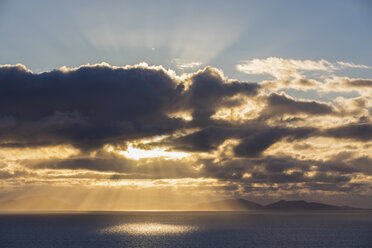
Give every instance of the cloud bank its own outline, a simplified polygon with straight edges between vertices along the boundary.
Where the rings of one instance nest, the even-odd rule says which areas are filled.
[[[276,80],[253,83],[229,79],[219,69],[210,67],[180,76],[160,66],[139,65],[118,67],[105,64],[85,65],[75,68],[66,68],[35,74],[22,65],[0,65],[0,176],[4,179],[2,184],[6,190],[27,185],[70,185],[78,182],[92,187],[103,182],[112,185],[129,180],[176,180],[171,188],[177,186],[177,180],[191,180],[187,187],[200,187],[202,181],[215,180],[213,185],[205,186],[209,190],[229,195],[250,196],[278,196],[292,194],[302,195],[307,194],[357,196],[372,197],[372,120],[372,99],[366,92],[370,92],[372,79],[343,78],[327,74],[343,67],[368,69],[368,66],[342,62],[286,60],[278,58],[269,58],[264,60],[254,59],[237,66],[238,70],[248,73],[266,73],[272,75]],[[356,97],[339,96],[327,101],[300,99],[280,90],[285,88],[303,90],[311,89],[320,94],[352,90],[361,93]],[[302,71],[324,71],[328,77],[322,81],[305,76]]]

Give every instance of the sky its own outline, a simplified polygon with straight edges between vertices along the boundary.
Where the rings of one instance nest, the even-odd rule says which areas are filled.
[[[0,0],[0,200],[34,197],[64,201],[77,209],[185,209],[194,203],[226,198],[245,198],[265,204],[280,199],[297,199],[372,208],[372,48],[372,5],[370,1],[79,1],[14,1]]]

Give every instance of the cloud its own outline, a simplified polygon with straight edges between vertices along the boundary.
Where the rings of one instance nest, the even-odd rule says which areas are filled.
[[[265,59],[255,59],[243,61],[241,64],[236,65],[237,70],[247,74],[268,74],[279,80],[299,79],[303,77],[303,72],[308,71],[315,71],[332,72],[344,68],[356,68],[369,69],[372,67],[365,65],[360,65],[339,61],[335,63],[332,63],[326,60],[312,61],[314,60],[304,60],[286,59],[274,57],[270,57]]]
[[[283,139],[292,140],[303,139],[313,135],[315,136],[319,135],[318,130],[314,128],[295,128],[275,127],[271,127],[259,122],[254,122],[250,124],[246,123],[242,125],[231,127],[226,126],[214,127],[208,127],[198,131],[180,137],[168,139],[165,144],[170,145],[177,149],[191,151],[210,152],[217,149],[224,141],[231,139],[239,140],[239,143],[233,147],[234,154],[239,157],[254,157],[258,156],[273,144]]]
[[[47,160],[49,161],[32,162],[28,164],[29,167],[39,169],[68,169],[77,170],[81,169],[108,172],[106,171],[118,172],[122,172],[129,169],[126,169],[133,166],[133,161],[128,160],[124,159],[110,158],[67,158],[69,159]]]
[[[371,183],[372,178],[370,149],[372,145],[372,101],[368,93],[371,85],[370,79],[327,77],[323,81],[305,78],[304,74],[311,71],[330,72],[347,67],[365,68],[364,66],[339,62],[287,60],[275,58],[248,62],[247,71],[252,74],[254,70],[274,76],[277,80],[254,83],[230,79],[219,69],[208,66],[195,72],[179,75],[160,66],[150,66],[144,63],[131,66],[111,66],[105,63],[53,70],[41,73],[34,73],[21,64],[0,66],[0,155],[1,165],[0,175],[7,189],[21,185],[38,183],[65,185],[117,185],[133,180],[192,180],[207,184],[212,180],[216,184],[206,189],[223,194],[232,194],[241,196],[267,194],[299,194],[316,192],[320,194],[345,193],[372,195]],[[319,95],[308,94],[304,100],[296,96],[296,91],[276,92],[282,87],[293,89],[311,89]],[[319,101],[318,96],[329,89],[334,94],[329,101]],[[336,93],[357,89],[357,96],[352,97]],[[167,187],[189,187],[180,183],[175,186],[171,182]],[[188,156],[166,156],[172,154],[184,154]],[[131,150],[142,154],[131,156]]]
[[[333,63],[326,60],[303,60],[287,59],[275,57],[270,57],[263,59],[254,59],[243,61],[235,66],[237,70],[246,74],[264,74],[272,76],[275,79],[262,81],[260,84],[263,88],[270,90],[291,89],[303,91],[315,91],[320,93],[339,92],[349,92],[356,91],[363,95],[370,95],[371,90],[367,90],[372,86],[370,79],[339,77],[334,74],[338,71],[343,70],[348,68],[353,69],[365,69],[370,70],[372,67],[368,65],[357,64],[339,61]]]
[[[172,63],[174,63],[178,69],[179,68],[181,70],[196,69],[203,65],[203,63],[202,62],[192,61],[187,61],[177,58],[173,59],[172,58]]]
[[[325,84],[321,87],[321,91],[328,92],[350,92],[355,91],[362,95],[369,97],[371,95],[372,91],[372,79],[363,78],[359,78],[337,77],[331,77],[333,78],[328,78],[325,80]]]
[[[0,118],[1,128],[0,141],[4,144],[70,144],[83,149],[93,149],[108,143],[122,142],[127,140],[163,134],[170,133],[185,126],[185,121],[181,118],[169,117],[170,113],[185,110],[191,110],[195,122],[208,120],[223,98],[240,94],[253,95],[257,93],[258,85],[238,82],[229,82],[223,78],[217,70],[210,67],[191,75],[187,80],[191,82],[190,88],[186,90],[183,81],[176,78],[172,72],[167,71],[160,67],[151,67],[144,64],[136,66],[118,67],[113,67],[107,64],[81,66],[77,68],[62,68],[58,70],[36,74],[29,71],[23,66],[4,66],[0,68]]]
[[[237,156],[246,157],[253,157],[260,156],[262,152],[268,148],[270,146],[278,141],[283,138],[286,134],[283,130],[279,129],[274,129],[270,130],[271,129],[259,132],[255,132],[255,133],[243,139],[241,143],[238,146],[234,147],[234,151]]]
[[[236,132],[242,131],[239,130],[220,127],[208,127],[202,130],[174,139],[172,142],[175,147],[182,150],[193,151],[210,151],[216,149],[220,145],[228,138],[232,136]]]
[[[244,185],[261,184],[279,184],[279,188],[289,183],[293,185],[292,190],[297,190],[302,187],[296,183],[311,185],[318,184],[318,190],[328,191],[328,184],[332,184],[336,187],[343,187],[349,184],[353,177],[353,173],[363,171],[359,169],[353,169],[348,171],[344,171],[329,165],[336,162],[334,159],[328,161],[306,160],[300,160],[285,156],[277,157],[269,156],[265,158],[245,158],[232,160],[228,160],[218,163],[211,161],[206,161],[205,172],[218,178],[226,180],[228,179],[237,181]],[[353,166],[354,161],[346,161],[344,166]],[[325,184],[324,189],[319,186]],[[269,189],[264,187],[265,191]],[[366,163],[370,164],[370,160]],[[316,169],[313,169],[315,164]]]
[[[275,143],[279,141],[284,138],[286,138],[293,141],[294,140],[306,138],[316,131],[315,129],[307,128],[299,128],[295,129],[287,128],[278,128],[276,127],[272,128],[268,127],[265,129],[256,131],[252,134],[242,139],[241,143],[238,146],[234,147],[234,151],[237,156],[244,157],[255,157],[259,156],[268,148]]]
[[[3,129],[0,139],[18,141],[32,140],[71,143],[79,147],[98,146],[110,140],[114,140],[119,137],[124,137],[167,132],[181,125],[181,121],[167,117],[166,112],[172,110],[173,102],[179,97],[182,91],[182,85],[177,85],[164,69],[148,69],[139,67],[125,68],[112,68],[106,65],[82,66],[74,71],[58,70],[36,74],[14,67],[0,69],[1,99],[0,116],[14,119],[14,124],[7,128]]]
[[[191,75],[190,79],[192,83],[188,90],[184,92],[184,100],[183,105],[192,110],[193,122],[199,125],[207,124],[210,120],[210,117],[216,113],[216,109],[227,104],[231,107],[234,105],[232,101],[224,101],[231,97],[238,95],[252,96],[256,96],[260,87],[258,84],[235,81],[230,81],[224,78],[224,76],[221,71],[216,70],[211,67],[206,67],[205,69],[196,73]]]
[[[323,87],[322,83],[316,80],[303,77],[301,78],[292,79],[290,78],[277,80],[269,81],[264,81],[259,84],[264,88],[271,90],[287,89],[291,89],[305,91],[317,89],[321,89]]]
[[[192,166],[187,165],[185,161],[175,160],[165,160],[160,158],[135,160],[125,158],[121,156],[113,156],[112,154],[102,153],[98,156],[92,157],[72,157],[65,159],[55,159],[43,160],[25,161],[24,164],[29,168],[36,170],[63,170],[86,171],[86,170],[106,173],[113,172],[112,174],[106,174],[112,179],[151,179],[174,178],[193,178],[202,176],[199,170]]]
[[[265,59],[255,59],[243,61],[243,63],[237,65],[236,69],[247,74],[268,74],[272,76],[277,79],[279,79],[302,78],[302,71],[332,71],[337,68],[331,63],[325,60],[314,61],[310,60],[302,60],[286,59],[274,57],[270,57]]]
[[[289,96],[284,93],[279,94],[275,93],[271,93],[267,98],[267,106],[263,111],[262,115],[275,115],[292,114],[296,114],[303,113],[311,115],[331,115],[335,113],[335,111],[332,106],[326,103],[319,102],[315,101],[303,100],[297,100]]]
[[[0,179],[4,180],[6,179],[17,178],[31,176],[29,175],[31,174],[24,170],[20,170],[12,171],[11,172],[6,170],[0,170]]]
[[[368,69],[372,68],[371,66],[365,65],[360,65],[352,63],[345,62],[339,61],[337,61],[337,65],[338,63],[341,67],[346,68],[355,68]]]
[[[325,135],[328,135],[332,137],[338,138],[351,139],[363,141],[367,141],[372,140],[372,124],[368,123],[358,123],[354,124],[350,124],[337,127],[333,128],[331,128],[325,131]]]

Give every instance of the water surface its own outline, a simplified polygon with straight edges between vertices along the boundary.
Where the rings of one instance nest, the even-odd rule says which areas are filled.
[[[257,212],[248,213],[226,212],[104,212],[70,213],[28,214],[0,214],[0,247],[4,248],[11,247],[49,247],[59,248],[66,247],[165,247],[285,247],[322,247],[326,248],[359,247],[372,247],[372,213],[367,211],[345,212],[326,212],[317,212],[277,213]]]

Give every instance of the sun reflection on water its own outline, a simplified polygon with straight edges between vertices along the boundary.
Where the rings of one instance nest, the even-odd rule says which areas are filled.
[[[147,235],[145,236],[154,235],[159,235],[178,234],[190,232],[194,231],[198,228],[194,226],[184,225],[166,224],[158,223],[133,223],[129,224],[118,225],[101,230],[102,233],[121,233],[133,235]]]

